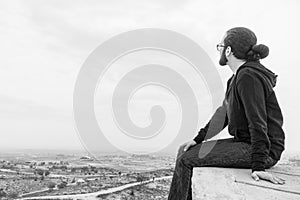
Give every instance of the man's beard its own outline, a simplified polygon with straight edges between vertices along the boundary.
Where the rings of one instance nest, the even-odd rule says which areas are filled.
[[[225,48],[223,48],[223,50],[221,54],[221,56],[219,62],[220,65],[223,66],[227,65],[227,61],[228,61],[225,55]]]

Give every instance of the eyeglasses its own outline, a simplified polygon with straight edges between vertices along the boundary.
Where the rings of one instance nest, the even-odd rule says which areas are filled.
[[[218,51],[221,51],[221,48],[226,46],[223,44],[217,44],[216,47]]]

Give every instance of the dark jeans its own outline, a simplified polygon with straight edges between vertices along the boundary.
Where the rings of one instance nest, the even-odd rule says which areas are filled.
[[[193,167],[219,167],[242,168],[246,168],[251,169],[251,145],[247,143],[243,142],[236,142],[232,137],[227,139],[213,140],[192,146],[188,151],[184,152],[183,150],[184,146],[180,146],[179,150],[177,155],[175,168],[169,193],[168,200],[191,200],[192,198],[191,178],[192,178]],[[265,168],[269,168],[275,165],[278,162],[270,157],[269,156],[265,162]],[[207,152],[206,156],[202,156]]]

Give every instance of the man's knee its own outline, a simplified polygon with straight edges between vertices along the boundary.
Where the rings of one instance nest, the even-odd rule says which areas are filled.
[[[176,158],[176,162],[178,165],[179,162],[183,162],[183,158],[184,152],[180,153],[179,152]]]
[[[184,149],[185,145],[183,144],[184,145],[180,145],[177,152],[177,155],[179,155],[183,153],[184,153]]]
[[[181,165],[188,166],[190,162],[190,158],[189,154],[191,154],[186,151],[182,151],[180,155],[178,155],[176,159],[176,163]]]
[[[184,145],[180,145],[178,148],[176,156],[176,161],[178,157],[179,158],[184,152]]]

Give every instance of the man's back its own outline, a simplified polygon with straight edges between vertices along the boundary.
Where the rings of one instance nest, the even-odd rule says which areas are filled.
[[[282,114],[273,88],[276,84],[276,80],[277,76],[258,62],[248,62],[239,68],[234,78],[233,82],[232,87],[228,89],[228,94],[226,94],[227,100],[228,129],[229,133],[235,137],[237,141],[244,141],[250,143],[252,143],[254,151],[256,151],[258,157],[263,157],[263,154],[269,154],[274,160],[279,160],[282,152],[284,149],[284,142],[285,136],[282,128],[283,122]]]

